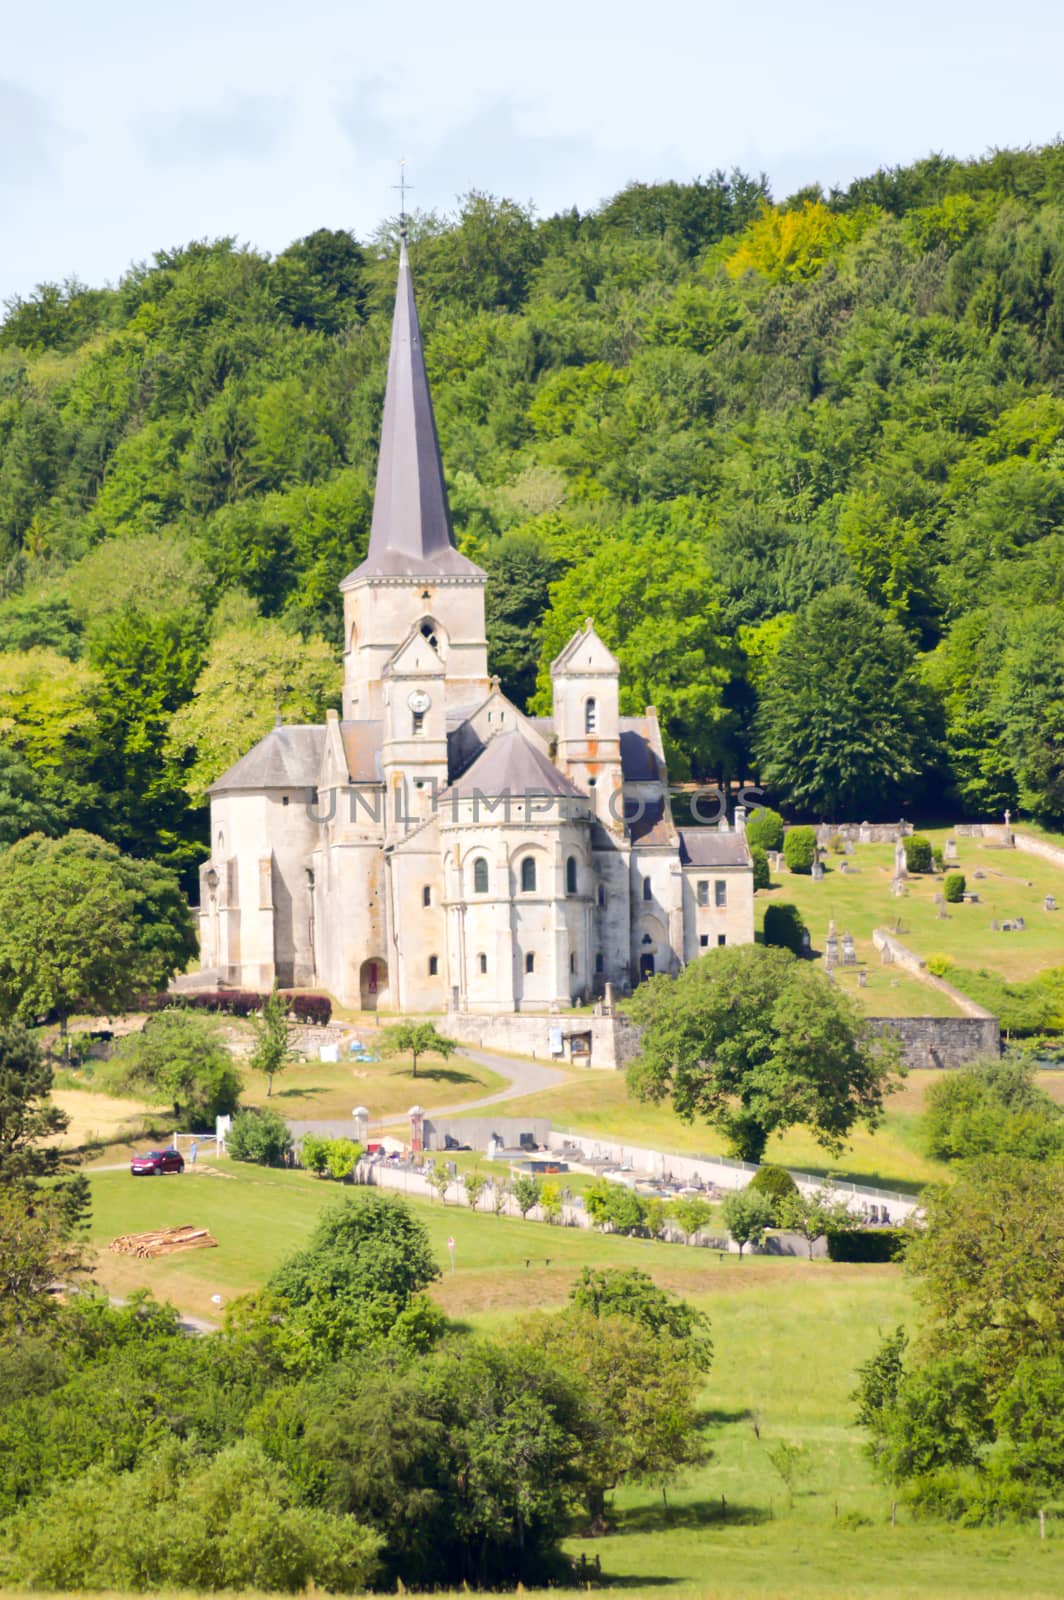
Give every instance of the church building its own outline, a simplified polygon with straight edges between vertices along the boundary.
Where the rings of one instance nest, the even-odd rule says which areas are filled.
[[[402,1012],[556,1012],[603,995],[608,982],[621,995],[649,974],[674,972],[712,946],[754,940],[752,864],[740,811],[733,826],[675,827],[655,708],[635,718],[619,714],[619,664],[588,619],[552,663],[553,716],[532,718],[508,700],[488,671],[484,572],[459,552],[453,535],[405,242],[401,250],[371,533],[366,559],[344,581],[344,680],[342,712],[329,711],[324,725],[277,726],[211,786],[211,856],[201,869],[201,964],[217,983],[249,988],[321,987],[346,1006]]]

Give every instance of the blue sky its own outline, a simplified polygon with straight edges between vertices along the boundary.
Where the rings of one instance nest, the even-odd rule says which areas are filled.
[[[446,210],[472,186],[534,202],[539,211],[596,204],[630,179],[685,178],[720,167],[767,172],[778,197],[817,179],[827,185],[937,149],[959,154],[1052,139],[1064,130],[1064,7],[1022,0],[1005,7],[980,0],[893,0],[892,4],[714,0],[541,0],[521,8],[478,1],[213,0],[156,1],[2,0],[0,21],[0,300],[73,273],[93,284],[117,278],[130,262],[187,239],[230,233],[272,251],[318,226],[348,226],[364,237],[394,208],[398,157],[406,154],[415,205]]]

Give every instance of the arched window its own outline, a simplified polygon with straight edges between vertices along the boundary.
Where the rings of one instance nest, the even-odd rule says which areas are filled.
[[[422,892],[423,898],[423,907],[429,907],[432,903],[432,891],[431,886],[425,885]]]
[[[595,969],[596,973],[602,973],[604,969],[604,959],[602,953],[597,953],[595,959]]]
[[[597,732],[598,723],[597,712],[597,701],[593,698],[589,698],[585,703],[585,733],[589,735]]]
[[[415,738],[424,736],[425,728],[425,713],[422,711],[414,711],[412,714],[412,734]]]
[[[487,858],[479,857],[474,861],[473,874],[473,889],[475,894],[487,894],[489,889],[489,872]]]
[[[485,953],[481,952],[478,956],[478,964],[479,972],[483,975],[487,973],[487,957]]]
[[[430,976],[438,976],[438,957],[432,954],[429,958],[428,972]]]
[[[537,885],[536,866],[535,859],[531,856],[526,856],[521,862],[521,892],[535,892]]]
[[[642,885],[642,897],[644,901],[652,901],[652,886],[649,877],[644,877]]]
[[[606,893],[605,886],[601,884],[598,886],[597,899],[599,907],[605,907],[606,903]]]
[[[577,863],[575,858],[571,856],[567,858],[566,867],[566,893],[574,896],[577,892]]]
[[[535,955],[532,951],[526,953],[525,957],[524,966],[526,974],[530,974],[534,972],[535,966]]]

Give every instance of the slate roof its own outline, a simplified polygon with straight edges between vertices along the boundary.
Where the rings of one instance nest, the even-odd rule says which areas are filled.
[[[236,790],[286,789],[316,786],[325,738],[325,727],[320,725],[282,725],[274,728],[209,787],[208,794],[220,794]]]
[[[495,797],[508,792],[516,798],[530,791],[586,799],[519,730],[496,734],[462,776],[451,787],[450,794],[471,795],[475,789],[485,796]]]
[[[732,832],[725,833],[711,826],[680,829],[681,853],[681,864],[703,867],[726,866],[748,866],[752,864],[745,835]]]
[[[371,577],[484,577],[483,572],[459,552],[455,545],[426,370],[406,242],[401,247],[370,539],[366,560],[345,579],[342,588],[359,579]]]

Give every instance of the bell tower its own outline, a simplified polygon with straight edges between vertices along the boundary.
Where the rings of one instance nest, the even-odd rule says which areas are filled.
[[[345,719],[380,719],[384,708],[383,674],[387,663],[415,632],[429,642],[443,668],[441,695],[446,707],[469,706],[486,697],[489,691],[484,603],[486,574],[458,551],[453,533],[424,357],[405,236],[401,246],[371,532],[366,560],[343,580],[345,644],[343,705]]]

